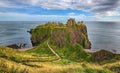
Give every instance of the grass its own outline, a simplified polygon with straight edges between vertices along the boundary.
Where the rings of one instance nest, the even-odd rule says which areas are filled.
[[[63,59],[59,61],[51,61],[50,59],[56,60],[55,59],[53,55],[50,55],[50,57],[45,55],[46,56],[42,55],[36,55],[39,53],[34,53],[33,51],[33,53],[29,51],[25,52],[23,52],[9,48],[5,47],[0,47],[0,73],[118,73],[119,71],[120,62],[118,61],[113,63],[109,63],[102,65],[97,64],[95,63],[91,63],[83,61],[84,62],[78,62],[67,59]],[[12,57],[14,57],[14,61],[13,59]]]
[[[109,69],[111,71],[116,72],[114,73],[119,73],[120,71],[120,62],[118,61],[119,62],[110,63],[103,65],[103,67]]]
[[[47,57],[40,55],[42,56],[38,56],[24,52],[18,51],[11,48],[4,47],[0,47],[0,57],[3,58],[7,59],[8,60],[14,61],[19,63],[24,62],[37,62],[35,61],[40,62],[49,61],[56,60],[56,57],[52,56],[45,56]]]
[[[23,73],[21,72],[25,73],[29,73],[26,71],[28,71],[27,67],[24,66],[24,65],[10,61],[3,58],[0,58],[0,70],[1,72],[10,73]]]

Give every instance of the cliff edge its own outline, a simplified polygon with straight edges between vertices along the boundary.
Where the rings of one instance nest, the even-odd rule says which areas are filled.
[[[82,45],[81,46],[81,47],[89,49],[91,48],[91,44],[88,38],[87,29],[86,25],[82,22],[76,22],[75,19],[71,18],[69,19],[68,20],[66,24],[61,23],[49,22],[43,25],[40,25],[33,29],[31,29],[31,32],[30,30],[32,37],[31,35],[31,39],[33,46],[36,46],[40,44],[46,40],[49,40],[51,44],[55,45],[59,47],[63,47],[67,45],[67,44],[71,44],[69,45],[74,46],[76,44]]]

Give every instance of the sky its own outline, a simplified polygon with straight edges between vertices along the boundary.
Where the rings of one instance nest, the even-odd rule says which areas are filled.
[[[120,0],[0,0],[0,21],[64,21],[68,19],[69,18],[75,18],[76,20],[87,21],[120,21]]]

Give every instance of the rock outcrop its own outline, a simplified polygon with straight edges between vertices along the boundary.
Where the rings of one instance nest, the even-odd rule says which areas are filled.
[[[76,45],[77,44],[81,45],[83,48],[87,48],[87,49],[91,48],[91,44],[88,38],[87,32],[87,28],[85,24],[82,22],[80,22],[76,23],[75,19],[71,18],[69,19],[68,19],[67,23],[62,25],[58,23],[46,23],[45,25],[41,25],[31,30],[31,35],[32,35],[31,39],[33,46],[34,46],[38,45],[47,40],[49,40],[51,44],[55,45],[59,47],[63,47],[69,44],[72,46]]]
[[[105,50],[101,50],[96,52],[95,51],[92,55],[92,59],[93,57],[96,61],[100,62],[105,60],[109,60],[115,57],[115,54],[109,51]]]
[[[28,44],[22,43],[18,43],[20,44],[15,44],[7,45],[7,47],[15,49],[19,49],[23,48]]]

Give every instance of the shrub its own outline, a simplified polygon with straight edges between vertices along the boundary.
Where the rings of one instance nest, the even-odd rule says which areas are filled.
[[[98,51],[92,54],[92,58],[99,62],[107,60],[109,60],[115,57],[115,53],[114,55],[113,53],[106,50],[102,50]]]

